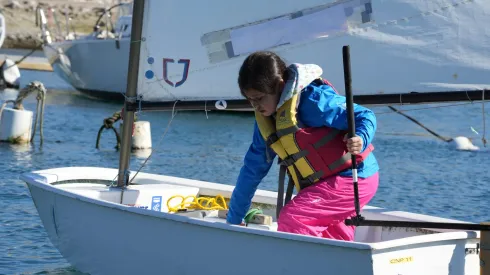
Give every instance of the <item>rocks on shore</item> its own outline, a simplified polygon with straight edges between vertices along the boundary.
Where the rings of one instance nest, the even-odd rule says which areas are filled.
[[[0,9],[6,20],[6,37],[2,48],[19,48],[28,49],[39,48],[42,43],[40,26],[36,26],[36,10],[38,6],[42,7],[47,14],[48,8],[53,8],[57,14],[57,19],[63,31],[66,30],[65,21],[66,23],[66,14],[70,19],[70,31],[74,30],[78,34],[82,34],[91,32],[92,28],[100,14],[107,8],[104,0],[43,0],[39,1],[31,0],[0,0]],[[51,17],[51,22],[52,33],[55,29]]]
[[[40,48],[41,44],[42,44],[42,40],[38,34],[13,33],[15,34],[7,34],[3,43],[2,48],[6,48],[27,49],[31,49]]]

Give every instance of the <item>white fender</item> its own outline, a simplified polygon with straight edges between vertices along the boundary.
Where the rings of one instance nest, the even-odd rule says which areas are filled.
[[[133,148],[132,152],[133,156],[134,156],[139,159],[146,159],[151,156],[152,151],[151,147],[150,149],[140,149],[134,150]]]
[[[137,121],[135,122],[134,123],[134,129],[132,137],[132,144],[131,148],[134,150],[147,149],[151,149],[152,147],[151,132],[150,122],[148,121]],[[123,129],[123,124],[122,121],[119,125],[119,131],[120,135],[122,135]]]
[[[2,66],[3,72],[3,77],[6,83],[7,83],[17,88],[20,84],[20,78],[21,76],[20,71],[17,65],[15,65],[15,62],[10,59],[6,58],[5,61]]]
[[[33,112],[26,110],[19,110],[8,108],[4,108],[0,118],[0,141],[6,141],[20,143],[29,143],[30,141],[32,129]]]
[[[479,147],[474,145],[469,138],[461,136],[460,136],[453,138],[450,142],[450,144],[457,150],[463,150],[474,151],[479,150]]]
[[[135,124],[134,129],[134,133],[132,137],[132,149],[147,149],[152,148],[151,130],[150,123],[149,121],[138,121],[133,124]]]

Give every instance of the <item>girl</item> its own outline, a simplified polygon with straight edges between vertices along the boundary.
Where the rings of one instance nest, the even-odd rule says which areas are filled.
[[[338,94],[329,82],[321,79],[322,69],[314,64],[293,64],[287,67],[284,61],[275,53],[267,51],[259,51],[248,56],[244,61],[239,72],[238,83],[242,95],[250,101],[255,111],[256,120],[254,126],[253,140],[246,154],[229,205],[227,222],[231,224],[242,224],[244,216],[249,208],[257,186],[269,171],[275,156],[279,155],[282,164],[288,167],[289,176],[293,178],[298,193],[290,202],[283,207],[278,219],[278,231],[350,241],[354,240],[354,227],[345,225],[344,220],[355,215],[353,186],[349,161],[352,153],[358,160],[358,176],[360,207],[365,206],[375,195],[378,185],[378,166],[371,143],[376,129],[376,118],[372,111],[354,103],[356,130],[356,137],[347,139],[346,131],[348,127],[347,123],[346,98]]]

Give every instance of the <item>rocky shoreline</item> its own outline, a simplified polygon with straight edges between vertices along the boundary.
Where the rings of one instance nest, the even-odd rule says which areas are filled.
[[[73,32],[79,35],[90,33],[99,16],[103,13],[104,9],[112,5],[117,1],[101,0],[64,0],[57,1],[53,0],[33,1],[0,0],[0,12],[4,15],[6,23],[6,36],[2,48],[29,49],[35,49],[40,47],[42,41],[40,27],[36,25],[36,9],[39,5],[47,14],[50,7],[55,10],[56,17],[61,33],[66,34],[66,19],[69,19],[70,32]],[[49,16],[48,21],[52,35],[58,33],[58,28],[54,22],[53,16]]]

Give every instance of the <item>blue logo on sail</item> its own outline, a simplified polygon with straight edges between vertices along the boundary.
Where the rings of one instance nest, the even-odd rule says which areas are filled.
[[[160,196],[153,196],[152,199],[151,208],[152,210],[160,212],[161,211],[162,201],[162,197]]]

